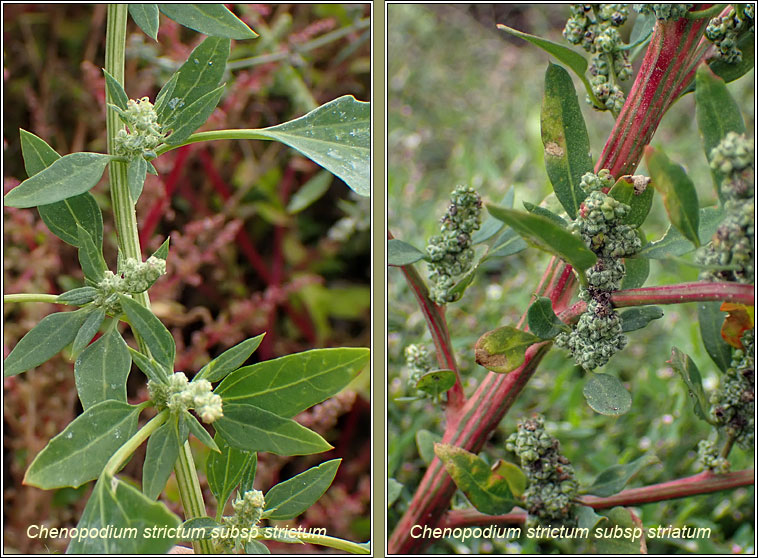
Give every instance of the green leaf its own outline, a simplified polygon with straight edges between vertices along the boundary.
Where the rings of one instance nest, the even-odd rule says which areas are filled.
[[[365,348],[330,348],[311,350],[257,363],[237,370],[228,375],[215,389],[215,393],[223,398],[225,410],[228,403],[252,405],[288,418],[336,394],[351,382],[369,362],[370,350]]]
[[[184,412],[184,417],[191,433],[202,443],[213,451],[218,453],[221,451],[209,433],[200,423],[195,416],[188,412]]]
[[[98,289],[97,288],[89,286],[73,289],[63,293],[56,298],[56,303],[81,306],[93,301],[98,293]]]
[[[168,101],[173,98],[173,93],[179,77],[179,73],[177,70],[171,77],[162,87],[156,97],[154,105],[154,109],[157,115],[159,115],[160,119],[165,112]],[[222,78],[219,75],[219,80]]]
[[[83,228],[77,224],[78,240],[79,247],[78,252],[78,258],[86,279],[96,284],[100,282],[105,276],[105,272],[108,268],[103,256],[101,247],[96,246],[90,234]]]
[[[753,32],[743,32],[737,39],[737,46],[742,52],[742,61],[735,63],[730,63],[720,57],[711,58],[708,62],[709,66],[713,73],[723,79],[728,83],[733,81],[741,77],[750,71],[754,66],[755,44],[755,36]],[[691,91],[691,86],[685,92]]]
[[[494,258],[503,258],[521,252],[527,248],[527,244],[522,237],[511,228],[507,227],[505,231],[500,235],[492,245],[492,249],[487,254],[484,259],[487,260]]]
[[[157,4],[129,4],[128,11],[133,20],[146,35],[157,41],[157,36],[159,28],[159,12]]]
[[[128,349],[133,361],[146,376],[150,380],[160,384],[164,384],[168,382],[168,377],[167,373],[160,364],[153,359],[148,357],[130,347]]]
[[[86,319],[88,314],[84,308],[71,312],[62,312],[51,314],[45,317],[20,340],[4,361],[4,377],[13,376],[40,365],[48,360],[73,341],[79,329]]]
[[[20,184],[5,195],[5,205],[11,207],[26,208],[53,203],[85,193],[98,183],[106,167],[112,156],[103,154],[83,152],[70,154],[59,158],[43,170],[35,174]]]
[[[427,258],[427,255],[410,244],[398,239],[390,239],[387,243],[387,260],[389,266],[405,266]]]
[[[489,213],[509,225],[528,242],[540,249],[556,255],[574,267],[583,276],[583,271],[593,266],[597,260],[596,255],[586,247],[581,238],[573,234],[545,217],[487,205]]]
[[[245,554],[259,555],[263,555],[270,554],[270,550],[268,548],[264,543],[260,541],[255,539],[245,540],[244,548]]]
[[[559,61],[563,63],[575,72],[578,77],[583,78],[588,67],[588,63],[584,56],[573,50],[560,44],[536,36],[521,32],[501,24],[496,27],[512,35],[523,39],[535,45],[554,57]]]
[[[642,524],[635,522],[630,510],[622,507],[617,507],[610,510],[607,515],[609,523],[605,524],[590,532],[590,538],[597,553],[602,555],[623,554],[645,554],[647,550],[643,547],[645,530]],[[601,529],[602,536],[597,538],[596,533]]]
[[[514,496],[504,478],[492,472],[487,464],[477,456],[461,448],[446,444],[434,444],[435,452],[442,462],[458,488],[463,492],[474,507],[483,514],[494,515],[505,514],[521,503]]]
[[[599,474],[591,486],[584,491],[585,493],[592,494],[599,497],[607,497],[615,494],[623,490],[629,480],[643,468],[657,461],[654,456],[644,455],[639,458],[627,464],[620,464],[614,465],[606,469]]]
[[[107,70],[103,69],[105,80],[106,91],[109,97],[106,101],[113,104],[122,110],[127,110],[127,103],[129,99],[125,91],[123,86],[115,77],[110,74]]]
[[[542,339],[552,339],[567,327],[554,313],[551,300],[546,297],[538,297],[536,301],[529,307],[527,314],[527,318],[530,331]]]
[[[242,477],[239,484],[239,491],[243,494],[253,489],[257,467],[257,455],[254,451],[251,455],[251,459],[243,470]]]
[[[521,498],[528,484],[528,480],[524,472],[515,464],[502,460],[498,460],[491,469],[495,475],[498,475],[507,481],[509,487],[515,498]]]
[[[263,516],[271,520],[280,520],[293,519],[311,507],[326,491],[333,481],[342,459],[333,459],[310,469],[272,487],[265,495],[266,506]]]
[[[79,247],[78,226],[88,231],[97,247],[102,247],[103,237],[103,220],[101,211],[94,197],[88,192],[51,204],[41,205],[37,208],[41,218],[51,232],[68,244]]]
[[[585,398],[589,406],[598,413],[609,416],[619,416],[625,413],[630,409],[632,400],[630,393],[626,390],[618,378],[607,374],[603,374],[591,373],[591,377],[584,387],[583,392]]]
[[[420,456],[427,466],[430,465],[435,455],[434,452],[434,444],[442,441],[442,437],[440,435],[434,434],[425,429],[421,429],[416,432],[415,439]]]
[[[173,371],[173,366],[175,355],[175,343],[171,334],[155,315],[149,310],[134,300],[126,296],[119,294],[119,300],[131,326],[147,345],[154,359],[168,371]]]
[[[128,162],[127,169],[127,182],[132,202],[132,203],[136,203],[143,190],[147,172],[147,163],[143,157],[138,156]]]
[[[183,523],[182,522],[181,528],[185,536],[182,540],[191,541],[209,539],[212,537],[213,530],[223,526],[213,518],[206,516],[191,518]],[[202,535],[200,535],[199,529],[203,529]]]
[[[216,382],[222,379],[233,371],[238,369],[255,351],[261,343],[266,333],[264,333],[246,340],[229,349],[205,365],[198,373],[194,380],[205,379],[211,382]]]
[[[146,497],[155,501],[163,490],[173,470],[180,451],[180,442],[177,431],[175,418],[171,417],[150,436],[147,445],[145,460],[143,468],[142,491]]]
[[[333,179],[333,175],[326,171],[319,171],[302,186],[298,190],[291,198],[287,206],[286,210],[288,214],[293,215],[298,213],[310,206],[323,196],[328,189]]]
[[[629,309],[624,311],[619,314],[623,332],[629,332],[644,328],[650,322],[663,317],[664,313],[660,307],[654,306],[642,306]]]
[[[568,73],[560,66],[549,64],[545,79],[545,91],[542,104],[541,123],[542,136],[546,169],[556,195],[570,217],[575,219],[581,203],[587,196],[580,186],[582,175],[593,170],[590,154],[589,138],[573,83]]]
[[[71,352],[73,357],[77,357],[87,346],[97,333],[106,317],[106,313],[102,309],[96,308],[88,308],[89,314],[83,325],[79,330],[72,344]]]
[[[499,373],[507,373],[516,369],[524,363],[526,350],[532,345],[542,341],[539,337],[510,326],[504,326],[486,333],[479,338],[475,347],[476,362],[487,369]]]
[[[694,361],[686,354],[674,346],[671,353],[671,358],[667,363],[678,373],[685,383],[693,402],[694,411],[697,416],[705,421],[709,422],[709,418],[707,412],[708,408],[708,402],[702,385],[702,381],[700,373]]]
[[[456,379],[456,373],[452,370],[432,370],[422,375],[416,384],[416,388],[429,394],[435,398],[451,389],[455,383]]]
[[[644,285],[649,275],[650,269],[650,260],[646,258],[630,258],[624,258],[624,263],[626,271],[621,283],[620,289],[631,289],[638,288]]]
[[[51,165],[60,158],[60,155],[47,144],[44,140],[33,134],[23,129],[20,129],[20,138],[22,153],[24,159],[25,169],[30,178]]]
[[[166,138],[165,143],[169,145],[177,145],[187,140],[194,131],[205,123],[215,109],[226,86],[222,85],[204,95],[195,101],[176,115],[169,126],[172,130],[171,134]]]
[[[610,196],[627,205],[631,208],[628,214],[622,218],[621,223],[629,225],[636,228],[643,224],[649,213],[652,206],[654,188],[647,188],[649,180],[647,177],[639,176],[625,175],[618,179],[609,192]],[[636,182],[637,188],[634,187]]]
[[[474,231],[471,236],[471,242],[473,246],[488,240],[500,232],[505,225],[500,221],[489,215],[484,221],[478,230]],[[510,187],[499,204],[500,207],[511,208],[513,207],[515,193],[513,187]]]
[[[176,3],[172,4],[157,4],[160,11],[169,18],[186,27],[213,37],[222,37],[240,40],[256,38],[258,35],[222,4],[189,4]]]
[[[549,219],[560,226],[565,228],[569,225],[564,219],[547,209],[533,204],[528,202],[523,202],[525,209],[530,213],[538,215],[545,217]]]
[[[697,248],[701,245],[698,237],[699,217],[699,205],[695,186],[687,175],[683,167],[672,162],[662,151],[656,150],[651,146],[645,146],[645,160],[651,175],[652,183],[662,196],[666,210],[673,226],[681,232],[683,236],[692,242]]]
[[[223,437],[216,433],[214,440],[221,453],[209,453],[206,465],[206,474],[210,488],[217,501],[219,509],[224,508],[235,487],[239,484],[246,469],[255,454],[237,449],[229,445]]]
[[[661,259],[683,255],[695,249],[693,243],[682,235],[675,227],[671,226],[661,239],[646,244],[635,254],[635,258]],[[702,245],[707,243],[715,233],[725,214],[723,208],[717,207],[700,208],[699,217],[699,237]]]
[[[592,531],[602,521],[607,521],[608,519],[601,515],[596,514],[593,508],[586,506],[577,506],[576,511],[577,527],[581,529],[586,529]]]
[[[127,399],[127,393],[126,384],[132,362],[128,347],[118,331],[114,329],[104,335],[84,350],[76,360],[74,370],[75,381],[77,390],[82,406],[85,410],[104,400],[115,400],[126,403]]]
[[[298,151],[341,179],[358,194],[364,196],[370,196],[370,103],[357,101],[352,95],[345,95],[327,103],[299,118],[279,125],[255,131],[262,136],[284,143]]]
[[[721,371],[724,372],[731,366],[732,348],[726,343],[721,335],[721,331],[726,315],[720,309],[721,301],[698,302],[698,320],[700,328],[701,336],[705,348],[711,358]]]
[[[68,486],[75,488],[100,476],[108,460],[137,430],[137,420],[142,407],[129,405],[122,401],[108,400],[96,404],[88,408],[55,437],[47,445],[35,458],[26,473],[23,483],[45,489],[58,488]]]
[[[706,64],[702,64],[697,70],[695,80],[696,86],[695,90],[696,116],[707,160],[711,162],[711,152],[729,132],[745,134],[745,126],[740,109],[730,94],[724,81],[712,73]],[[721,183],[725,177],[723,173],[715,169],[711,169],[714,182],[720,201],[724,202],[721,190]]]
[[[121,538],[109,537],[79,537],[71,541],[67,550],[69,554],[125,555],[134,554],[164,554],[174,546],[175,539],[159,535],[161,528],[175,528],[182,522],[164,504],[152,501],[135,488],[105,473],[98,480],[87,504],[77,527],[81,530],[86,529],[96,532],[109,528],[114,532],[134,532],[138,536]],[[159,528],[153,533],[155,527]]]
[[[394,478],[389,478],[387,485],[387,508],[391,507],[393,503],[397,500],[401,493],[404,486]]]
[[[248,404],[225,403],[223,408],[224,416],[214,422],[214,427],[232,446],[245,451],[265,451],[285,456],[306,455],[327,451],[333,448],[321,436],[290,419]]]
[[[170,237],[164,241],[161,245],[152,255],[152,256],[163,260],[167,260],[169,251]]]

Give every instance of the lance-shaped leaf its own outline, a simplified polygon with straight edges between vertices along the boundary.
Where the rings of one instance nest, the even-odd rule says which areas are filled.
[[[590,152],[589,138],[573,83],[567,71],[557,65],[549,64],[545,78],[545,91],[543,99],[541,117],[541,129],[546,169],[556,195],[570,217],[574,219],[586,194],[580,186],[582,175],[593,170]]]
[[[125,403],[127,399],[126,383],[132,362],[128,347],[118,331],[114,329],[104,335],[84,350],[75,362],[74,373],[76,386],[80,401],[85,410],[104,400],[117,400]]]
[[[56,303],[71,305],[77,305],[81,306],[93,301],[98,294],[98,290],[94,287],[87,286],[74,289],[63,293],[56,298]]]
[[[288,214],[293,215],[298,213],[309,207],[325,194],[333,180],[333,175],[324,170],[318,172],[293,194],[287,206],[286,210]]]
[[[513,508],[521,503],[514,496],[506,480],[498,474],[492,471],[486,463],[477,456],[461,448],[446,444],[435,444],[435,452],[442,462],[458,488],[463,492],[471,503],[478,511],[490,515],[496,515],[508,513]]]
[[[341,179],[359,195],[370,196],[370,103],[358,101],[350,94],[338,98],[319,107],[301,117],[286,123],[255,131],[261,137],[279,141],[295,149]]]
[[[262,515],[270,520],[278,520],[293,519],[309,508],[324,494],[331,484],[342,459],[334,459],[312,468],[272,487],[265,495],[266,507]]]
[[[523,202],[524,207],[528,212],[545,217],[549,219],[564,228],[568,226],[568,223],[562,218],[551,211],[547,209],[540,206],[535,205],[528,202]]]
[[[700,240],[698,236],[699,218],[699,207],[696,189],[693,183],[681,166],[673,162],[661,151],[657,150],[650,146],[645,146],[645,160],[651,175],[652,183],[662,196],[666,210],[672,225],[681,232],[683,236],[692,242],[696,247],[700,247]]]
[[[121,110],[126,110],[128,101],[129,99],[125,91],[123,86],[115,77],[110,74],[107,70],[103,69],[105,79],[106,91],[108,93],[110,102]]]
[[[82,194],[88,191],[97,184],[112,156],[103,154],[83,152],[66,155],[58,159],[46,168],[24,181],[5,195],[5,206],[25,208],[49,204]]]
[[[181,443],[179,439],[175,419],[171,417],[151,435],[148,440],[143,471],[142,491],[151,500],[156,500],[166,485],[178,457]]]
[[[166,370],[153,358],[149,358],[140,352],[128,347],[129,352],[134,362],[149,380],[160,384],[168,383],[168,375]]]
[[[619,314],[623,332],[629,332],[644,328],[651,321],[661,318],[664,314],[663,310],[659,307],[655,306],[642,306],[629,309],[624,311]]]
[[[499,373],[507,373],[516,369],[524,363],[526,350],[532,345],[543,341],[539,337],[510,326],[504,326],[486,333],[479,338],[475,347],[475,354],[476,362],[487,369]]]
[[[233,447],[246,451],[266,451],[280,455],[307,455],[327,451],[333,448],[321,436],[291,419],[283,417],[263,409],[247,404],[235,404],[224,402],[223,410],[224,416],[214,422],[214,427]]]
[[[155,360],[167,370],[172,371],[175,355],[175,343],[171,334],[156,316],[149,310],[134,300],[124,295],[119,295],[119,300],[131,326],[135,329],[137,333],[145,342]]]
[[[237,370],[227,375],[214,391],[223,398],[225,416],[227,403],[244,403],[275,413],[282,417],[292,417],[304,410],[336,394],[352,381],[369,362],[370,350],[365,348],[331,348],[311,350],[257,363]]]
[[[147,163],[143,157],[137,156],[128,163],[127,168],[127,182],[131,198],[133,203],[137,201],[142,192],[147,172]]]
[[[179,73],[178,71],[171,76],[171,77],[162,87],[156,97],[154,105],[154,110],[159,117],[164,114],[168,101],[173,98],[173,92],[179,77]]]
[[[630,225],[635,228],[641,226],[644,222],[648,215],[652,206],[654,189],[648,187],[649,183],[649,178],[639,175],[625,175],[618,179],[609,192],[610,196],[623,203],[630,206],[630,211],[622,218],[621,223]]]
[[[389,239],[387,245],[387,258],[389,266],[405,266],[427,258],[426,254],[408,243],[398,239]]]
[[[103,532],[109,528],[111,532],[136,533],[137,537],[79,537],[72,539],[67,550],[68,554],[89,554],[104,555],[113,554],[126,555],[163,554],[169,551],[175,542],[175,538],[167,538],[160,529],[170,530],[181,523],[180,519],[163,504],[149,499],[138,490],[110,475],[104,474],[98,480],[77,526],[81,530],[86,528],[92,532]]]
[[[258,35],[222,4],[196,4],[174,3],[172,4],[158,4],[159,10],[171,19],[184,26],[210,36],[241,40],[256,38]]]
[[[35,135],[23,129],[20,129],[20,139],[25,168],[28,176],[31,177],[48,167],[62,157],[42,139]]]
[[[682,235],[676,227],[670,226],[662,238],[644,245],[634,256],[638,258],[662,259],[674,256],[681,256],[695,249],[693,243]],[[699,210],[699,236],[701,244],[707,243],[716,231],[725,214],[722,207],[706,207]]]
[[[222,85],[204,95],[195,101],[176,115],[171,124],[172,131],[165,142],[170,145],[177,145],[187,140],[194,131],[204,123],[212,113],[217,105],[224,90],[224,85]]]
[[[157,4],[129,4],[128,11],[133,20],[146,35],[157,41],[157,36],[159,28],[159,10]]]
[[[91,307],[86,310],[90,313],[82,326],[79,330],[72,344],[71,352],[73,357],[78,357],[81,352],[87,347],[99,330],[106,316],[105,311],[99,308],[93,308]]]
[[[721,331],[725,318],[725,314],[721,312],[720,307],[721,303],[717,301],[698,302],[698,319],[702,340],[708,354],[721,371],[724,372],[730,367],[732,350],[730,346],[725,342],[721,335]]]
[[[239,491],[243,494],[253,489],[253,487],[257,470],[257,454],[253,452],[252,454],[252,458],[244,469],[242,475],[239,485]]]
[[[84,411],[59,434],[36,456],[26,473],[23,483],[45,489],[68,487],[75,488],[98,477],[111,457],[137,430],[137,422],[141,407],[114,400],[107,400],[96,404]]]
[[[210,453],[206,463],[206,474],[209,486],[217,502],[220,509],[224,507],[235,487],[239,484],[246,469],[250,463],[255,457],[255,453],[240,450],[227,444],[226,440],[217,433],[213,439],[221,451],[218,453]]]
[[[512,35],[523,39],[542,49],[553,56],[559,61],[565,64],[571,69],[581,78],[583,78],[588,66],[588,62],[583,55],[565,46],[537,36],[532,35],[513,29],[502,24],[498,24],[497,28],[502,30]]]
[[[631,395],[624,387],[620,380],[614,376],[607,374],[600,374],[592,373],[590,378],[583,388],[583,394],[589,406],[598,413],[609,416],[619,416],[626,413],[630,409],[632,400]]]
[[[490,251],[486,255],[484,259],[487,260],[494,258],[501,258],[516,254],[526,249],[527,245],[526,241],[515,231],[511,227],[507,227],[494,242]]]
[[[88,314],[84,308],[71,312],[61,312],[48,315],[44,318],[18,342],[14,348],[4,361],[4,377],[13,376],[40,365],[48,360],[73,341],[79,329],[87,318]]]
[[[183,415],[184,424],[188,426],[190,432],[202,443],[207,447],[215,452],[220,452],[220,450],[211,436],[208,432],[197,419],[195,416],[186,411]]]
[[[456,380],[456,373],[452,370],[432,370],[422,375],[416,384],[416,388],[429,394],[435,398],[452,388]]]
[[[86,279],[96,284],[100,282],[105,276],[105,271],[108,269],[102,253],[102,249],[95,244],[90,234],[81,226],[77,225],[79,247],[78,252],[78,258]]]
[[[617,493],[624,489],[629,480],[643,468],[657,461],[656,456],[644,455],[639,458],[627,464],[620,464],[614,465],[606,469],[599,474],[591,486],[582,492],[602,497],[607,497]]]
[[[201,379],[205,379],[211,382],[217,382],[233,371],[239,368],[253,353],[260,345],[265,335],[265,333],[246,340],[229,349],[205,365],[196,375],[195,380]]]
[[[539,297],[529,308],[527,314],[527,319],[530,331],[542,339],[552,339],[562,331],[569,328],[554,314],[551,300],[546,297]]]

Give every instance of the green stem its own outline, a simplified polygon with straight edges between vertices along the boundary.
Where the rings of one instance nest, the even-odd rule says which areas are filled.
[[[136,433],[122,446],[118,450],[109,460],[104,469],[104,473],[112,476],[117,473],[128,459],[144,441],[148,439],[169,417],[169,409],[164,409],[146,424]],[[149,401],[141,405],[143,409],[151,404]]]
[[[206,141],[225,140],[273,140],[275,139],[263,131],[266,129],[230,129],[228,130],[220,130],[200,132],[193,134],[185,141],[179,144],[173,145],[164,144],[156,149],[156,155],[159,156],[174,149],[195,143]]]
[[[135,210],[128,188],[125,163],[114,161],[109,164],[110,189],[119,246],[122,256],[142,260]],[[105,68],[120,84],[124,83],[124,69],[128,4],[108,4],[107,16]],[[175,468],[176,479],[184,509],[186,519],[207,515],[189,444],[185,442],[182,447]],[[118,130],[124,128],[114,110],[107,112],[107,145],[109,154],[114,153],[114,141]],[[195,553],[213,553],[211,541],[194,541],[193,546]],[[150,302],[147,292],[135,294],[134,298],[144,306],[150,309]],[[146,344],[135,334],[140,350],[145,354],[150,354]],[[108,94],[107,102],[114,102]]]
[[[684,17],[687,19],[703,19],[707,18],[710,19],[717,16],[728,4],[716,4],[709,8],[703,10],[697,11],[691,11],[686,13]]]
[[[5,303],[20,302],[33,302],[54,303],[58,303],[57,299],[58,295],[49,294],[33,293],[29,294],[23,293],[17,294],[7,294],[3,296],[3,300]]]
[[[316,544],[355,554],[370,554],[369,549],[362,545],[346,540],[328,536],[309,533],[300,533],[288,530],[287,534],[305,543]]]

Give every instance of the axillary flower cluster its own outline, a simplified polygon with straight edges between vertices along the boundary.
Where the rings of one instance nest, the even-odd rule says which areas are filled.
[[[209,381],[202,379],[190,382],[183,372],[176,372],[170,376],[167,384],[158,383],[152,381],[148,382],[148,388],[152,399],[158,409],[168,408],[174,414],[178,414],[193,408],[205,423],[211,423],[223,415],[222,400],[220,396],[212,392],[212,386]]]
[[[632,255],[641,247],[641,241],[632,226],[619,223],[630,210],[629,206],[604,193],[614,185],[614,178],[606,168],[597,173],[587,173],[582,177],[581,186],[588,194],[571,229],[579,233],[587,246],[597,255],[597,263],[586,272],[588,286],[580,290],[579,296],[587,302],[587,309],[570,332],[562,332],[556,338],[556,344],[569,350],[578,365],[590,370],[605,365],[612,356],[626,345],[627,339],[622,333],[621,319],[611,305],[611,293],[619,289],[625,273],[625,267],[621,259]]]
[[[248,532],[258,524],[263,516],[263,511],[266,506],[266,501],[261,490],[249,490],[240,496],[239,493],[232,503],[234,510],[234,515],[226,516],[223,517],[224,527],[221,532],[234,533],[235,529],[239,533]],[[216,543],[220,552],[232,552],[236,546],[243,546],[234,536],[222,537]]]
[[[115,139],[115,153],[128,159],[132,159],[138,156],[154,158],[156,155],[154,151],[163,141],[166,136],[157,120],[158,116],[148,97],[144,97],[138,100],[130,99],[127,103],[127,109],[123,110],[113,105],[109,105],[128,126],[128,130],[118,130]]]
[[[97,292],[93,301],[93,305],[103,309],[109,314],[116,315],[121,314],[121,308],[118,298],[118,294],[135,294],[147,290],[160,276],[166,272],[166,260],[151,255],[145,263],[132,258],[127,258],[121,263],[119,273],[114,273],[108,270],[104,272],[104,276],[96,286]]]
[[[755,5],[751,4],[738,4],[726,15],[711,19],[705,31],[706,38],[713,42],[717,49],[719,57],[728,63],[735,64],[742,61],[742,52],[738,47],[738,38],[743,34],[754,30]]]

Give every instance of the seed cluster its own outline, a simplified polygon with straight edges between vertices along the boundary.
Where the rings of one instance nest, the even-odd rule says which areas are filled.
[[[733,9],[725,16],[721,16],[711,19],[705,31],[705,36],[714,43],[721,59],[731,64],[742,62],[742,51],[736,46],[740,35],[754,30],[754,14],[755,8],[753,4],[737,5],[737,9]]]
[[[98,291],[92,303],[111,314],[121,314],[121,309],[118,300],[118,294],[133,294],[145,291],[166,271],[166,261],[151,255],[145,263],[132,258],[123,259],[119,273],[115,274],[108,270],[104,272],[104,276],[97,286]]]
[[[424,345],[412,344],[406,347],[404,352],[407,366],[410,372],[408,383],[410,387],[414,388],[421,376],[432,369],[432,363],[431,356],[428,350]]]
[[[115,110],[119,113],[120,118],[127,124],[129,130],[118,130],[115,139],[115,154],[131,159],[139,156],[155,157],[154,151],[163,141],[166,134],[161,131],[161,127],[157,120],[157,114],[147,96],[137,100],[128,100],[126,110],[110,105]]]
[[[168,384],[160,384],[152,381],[148,382],[148,388],[152,399],[158,408],[168,408],[175,414],[191,409],[195,409],[205,423],[211,423],[223,415],[222,398],[212,392],[212,385],[206,380],[201,380],[189,382],[184,372],[176,372],[170,376]]]
[[[530,419],[519,421],[517,432],[512,434],[506,441],[506,449],[518,455],[523,469],[530,484],[524,493],[525,505],[531,522],[536,518],[544,522],[559,522],[563,524],[572,524],[574,508],[573,500],[577,494],[578,484],[574,477],[574,470],[568,459],[560,453],[560,442],[545,431],[543,416],[537,415]]]
[[[467,272],[473,263],[474,251],[471,247],[471,234],[480,228],[482,202],[478,193],[470,187],[458,186],[451,194],[451,203],[441,221],[441,234],[431,237],[427,246],[430,263],[429,280],[433,285],[430,291],[430,297],[436,304],[444,304],[458,300],[461,294],[453,292],[456,278]]]
[[[671,21],[683,18],[694,4],[636,4],[632,7],[639,13],[644,14],[653,14],[658,20]]]

